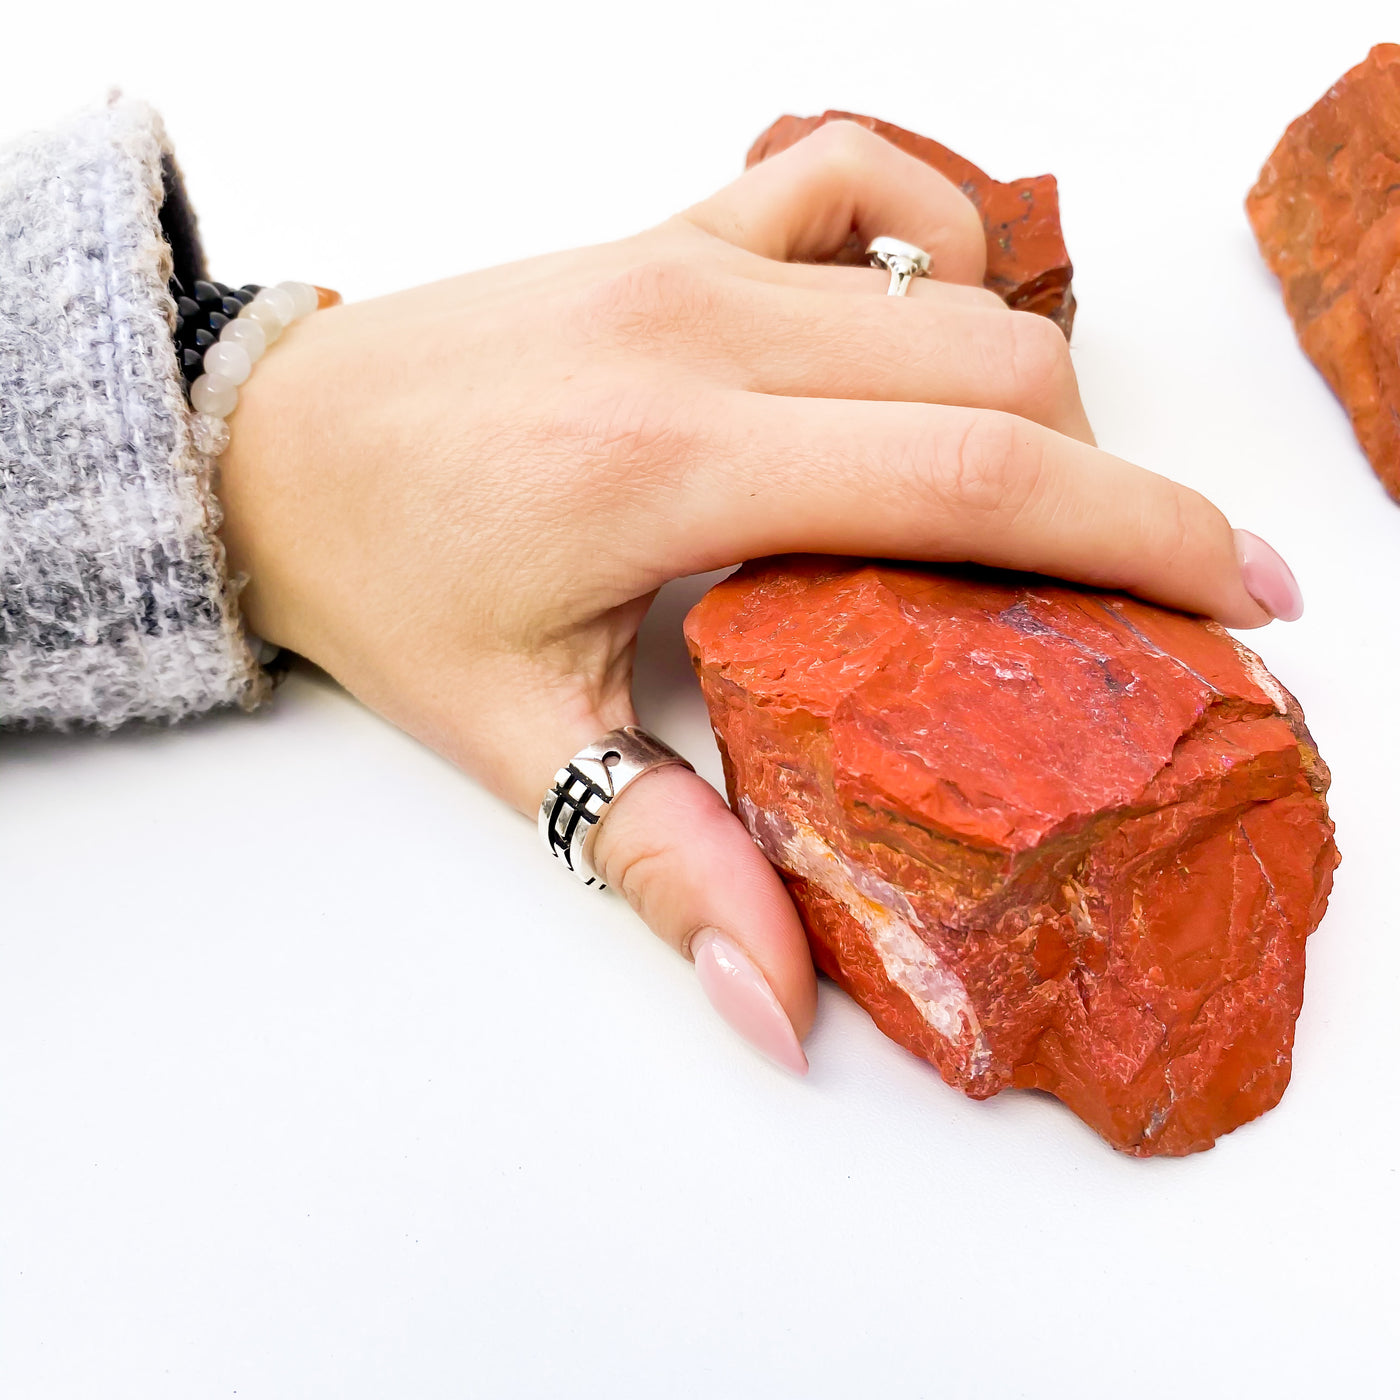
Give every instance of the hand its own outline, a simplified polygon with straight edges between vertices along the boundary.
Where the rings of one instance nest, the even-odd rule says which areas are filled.
[[[611,245],[567,252],[317,314],[290,329],[246,384],[221,469],[225,540],[252,630],[317,662],[365,702],[532,816],[557,767],[603,731],[634,721],[630,692],[636,630],[665,581],[768,554],[796,551],[981,562],[1121,588],[1241,628],[1262,624],[1293,609],[1291,576],[1263,542],[1238,542],[1224,516],[1199,494],[1096,449],[1061,332],[983,291],[984,235],[974,207],[945,178],[854,124],[832,123],[663,226]],[[780,880],[717,793],[697,776],[673,766],[644,776],[621,796],[598,831],[596,865],[661,938],[697,960],[704,985],[728,1019],[775,1058],[799,1070],[817,993],[803,929]],[[928,249],[938,280],[917,280],[906,299],[885,297],[886,273],[825,265],[855,235],[894,235]]]

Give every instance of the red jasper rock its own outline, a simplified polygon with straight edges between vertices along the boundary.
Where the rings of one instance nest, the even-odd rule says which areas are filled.
[[[685,630],[723,756],[731,803],[790,886],[821,967],[865,1007],[886,1034],[934,1064],[947,1082],[980,1099],[1013,1085],[1049,1090],[1116,1147],[1140,1156],[1194,1152],[1276,1104],[1288,1081],[1294,1024],[1302,1002],[1305,940],[1323,915],[1337,858],[1325,797],[1329,779],[1296,703],[1253,655],[1217,626],[1123,597],[1022,576],[798,556],[746,565],[693,608]]]
[[[1339,80],[1315,106],[1289,126],[1245,202],[1263,256],[1281,281],[1285,302],[1303,348],[1345,406],[1364,451],[1390,495],[1400,501],[1400,229],[1400,45],[1382,44]]]
[[[1003,297],[1011,307],[1044,315],[1055,322],[1069,339],[1076,305],[1071,286],[1073,268],[1061,233],[1056,180],[1051,174],[1004,183],[995,180],[973,164],[933,140],[872,117],[829,110],[817,117],[782,116],[758,138],[748,153],[747,166],[780,152],[830,120],[853,120],[933,167],[960,187],[980,211],[987,236],[987,267],[985,285]],[[864,262],[864,247],[851,247],[848,259]]]

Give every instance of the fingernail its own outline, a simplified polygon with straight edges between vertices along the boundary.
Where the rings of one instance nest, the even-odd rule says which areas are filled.
[[[721,1017],[750,1044],[783,1067],[799,1075],[807,1073],[808,1062],[787,1015],[760,970],[736,944],[717,930],[705,929],[691,943],[697,976],[710,1002]]]
[[[1292,621],[1301,617],[1304,607],[1302,595],[1294,576],[1282,557],[1261,538],[1246,530],[1235,529],[1236,548],[1245,587],[1255,601],[1273,617],[1281,620]]]

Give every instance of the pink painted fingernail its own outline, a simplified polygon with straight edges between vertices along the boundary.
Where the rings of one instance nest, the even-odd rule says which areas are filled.
[[[1234,533],[1238,557],[1245,587],[1255,601],[1273,617],[1281,620],[1292,621],[1301,617],[1304,607],[1302,595],[1294,576],[1282,557],[1261,538],[1246,530],[1236,529]]]
[[[701,986],[718,1014],[750,1044],[782,1066],[799,1075],[807,1073],[808,1062],[789,1019],[760,970],[735,943],[715,929],[705,929],[692,942],[695,967]]]

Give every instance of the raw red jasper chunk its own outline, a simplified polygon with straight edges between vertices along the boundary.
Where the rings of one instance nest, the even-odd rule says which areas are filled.
[[[1325,798],[1329,778],[1295,702],[1255,656],[1218,626],[1119,596],[1028,577],[791,556],[748,565],[712,590],[691,612],[685,629],[724,759],[730,801],[792,889],[821,968],[851,993],[886,1034],[935,1065],[946,1081],[979,1099],[1016,1085],[1054,1093],[1115,1147],[1140,1155],[1193,1153],[1277,1103],[1289,1079],[1294,1024],[1302,1002],[1305,941],[1323,915],[1338,857]]]

